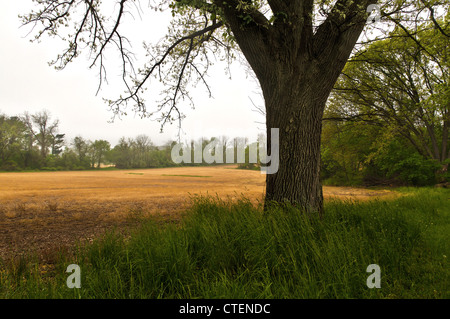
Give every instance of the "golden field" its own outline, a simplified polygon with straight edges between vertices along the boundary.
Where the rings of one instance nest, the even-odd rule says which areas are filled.
[[[164,220],[176,221],[189,203],[189,197],[196,194],[217,196],[232,199],[244,196],[256,202],[263,200],[265,177],[259,171],[239,170],[232,166],[192,167],[133,170],[92,171],[16,173],[0,173],[0,257],[15,256],[27,251],[38,251],[40,256],[51,258],[52,253],[58,249],[71,247],[80,240],[91,240],[105,230],[113,228],[124,230],[136,224],[138,217],[149,215],[159,215]],[[387,196],[392,196],[392,192],[385,190],[372,190],[342,187],[324,187],[324,198],[336,197],[341,198],[368,199]]]

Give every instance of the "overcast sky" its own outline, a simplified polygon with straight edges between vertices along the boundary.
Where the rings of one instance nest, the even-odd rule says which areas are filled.
[[[28,0],[13,1],[9,0],[0,0],[2,4],[0,12],[0,112],[9,115],[19,115],[27,111],[32,114],[45,109],[51,112],[53,119],[59,119],[61,133],[66,133],[67,141],[78,135],[91,139],[108,139],[114,146],[120,137],[134,137],[140,134],[146,134],[158,145],[176,137],[176,125],[166,126],[164,133],[160,134],[160,126],[158,122],[140,118],[131,111],[121,120],[116,119],[114,123],[108,123],[113,114],[108,109],[108,105],[103,102],[102,98],[115,98],[107,92],[124,92],[124,86],[118,86],[120,75],[115,78],[114,69],[108,71],[109,86],[104,88],[96,97],[98,84],[97,69],[88,70],[89,63],[86,58],[81,56],[64,70],[58,71],[47,64],[61,52],[61,41],[50,39],[37,43],[30,43],[31,36],[26,37],[30,27],[19,28],[21,23],[17,15],[31,12],[32,2]],[[232,68],[231,81],[225,73],[225,65],[218,62],[209,77],[213,98],[208,98],[207,92],[194,95],[195,110],[191,110],[187,104],[184,108],[187,117],[182,124],[183,131],[190,137],[221,135],[233,136],[244,136],[254,139],[265,127],[257,122],[265,121],[263,117],[256,112],[250,98],[259,106],[264,105],[261,97],[257,92],[257,85],[245,73],[242,66],[237,61]],[[157,12],[148,23],[151,27],[139,28],[140,20],[133,23],[135,34],[148,41],[161,38],[166,30],[167,18]],[[141,42],[132,44],[139,48]],[[159,98],[156,91],[154,98]]]

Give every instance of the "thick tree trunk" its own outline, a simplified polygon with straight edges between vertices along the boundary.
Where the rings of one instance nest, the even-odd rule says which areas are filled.
[[[266,194],[265,201],[266,207],[272,202],[288,202],[309,213],[315,212],[322,216],[323,210],[323,201],[322,188],[320,180],[320,153],[322,122],[323,112],[328,95],[317,90],[311,77],[302,72],[289,76],[281,76],[276,85],[262,85],[266,106],[266,119],[268,146],[268,153],[272,153],[273,142],[271,138],[271,128],[279,128],[279,162],[278,171],[272,174],[266,174]]]

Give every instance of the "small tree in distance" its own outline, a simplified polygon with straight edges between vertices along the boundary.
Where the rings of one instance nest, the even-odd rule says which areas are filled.
[[[92,160],[92,167],[94,167],[95,163],[97,164],[97,168],[100,168],[107,153],[110,149],[111,146],[109,142],[105,140],[96,140],[91,144]]]

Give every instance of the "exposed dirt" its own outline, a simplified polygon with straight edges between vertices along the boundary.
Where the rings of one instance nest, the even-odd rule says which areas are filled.
[[[121,231],[126,231],[138,223],[138,217],[149,215],[156,215],[166,220],[177,221],[189,203],[189,197],[196,194],[211,195],[234,199],[243,195],[257,202],[262,200],[265,186],[265,175],[261,175],[259,171],[241,170],[228,167],[213,167],[107,171],[16,173],[0,173],[0,258],[8,259],[26,253],[35,252],[43,261],[50,262],[55,258],[55,252],[59,249],[70,249],[80,241],[89,241],[106,230],[114,228]],[[366,200],[378,197],[394,196],[392,192],[385,190],[374,190],[340,187],[324,187],[324,198],[336,197]]]

